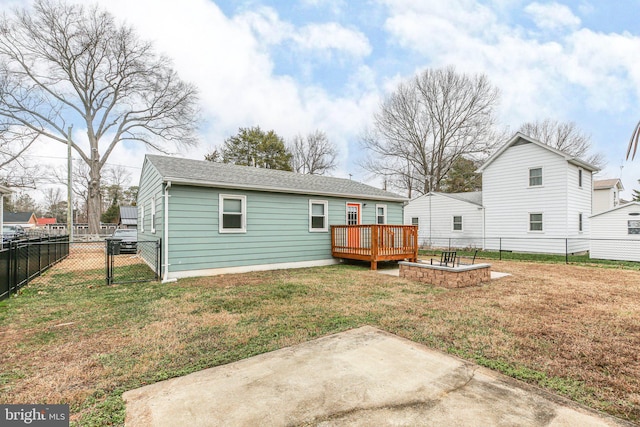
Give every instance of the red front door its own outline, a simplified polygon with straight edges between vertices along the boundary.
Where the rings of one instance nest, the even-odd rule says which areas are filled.
[[[361,215],[360,211],[361,207],[359,203],[347,203],[347,225],[361,225]],[[348,247],[360,247],[360,228],[349,228],[348,231]]]

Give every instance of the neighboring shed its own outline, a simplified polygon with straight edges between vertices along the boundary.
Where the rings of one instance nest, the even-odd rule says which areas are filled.
[[[418,225],[418,241],[421,246],[427,246],[444,247],[450,245],[454,247],[483,247],[483,221],[482,192],[452,193],[446,193],[432,192],[411,200],[404,208],[404,223],[408,225]]]
[[[118,228],[131,229],[137,229],[138,211],[137,207],[133,206],[120,206],[118,224]]]
[[[620,192],[624,190],[621,180],[618,178],[613,179],[595,180],[593,184],[592,215],[602,212],[607,211],[616,207],[621,204],[620,196]]]
[[[33,212],[3,212],[3,224],[16,224],[21,226],[26,229],[35,227],[37,223],[37,218]]]
[[[640,262],[640,202],[632,202],[591,216],[591,239],[590,258],[601,259],[635,261]]]
[[[139,238],[163,238],[163,280],[177,278],[259,270],[325,265],[337,262],[332,258],[331,225],[380,224],[402,224],[404,197],[347,179],[313,175],[304,175],[291,172],[153,155],[147,155],[142,170],[137,206]]]

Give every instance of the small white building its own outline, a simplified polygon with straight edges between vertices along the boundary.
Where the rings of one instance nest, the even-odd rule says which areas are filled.
[[[483,248],[483,219],[482,192],[477,192],[455,193],[446,193],[432,192],[412,200],[404,209],[404,224],[418,225],[418,239],[419,245],[424,246],[446,247],[450,245],[454,247],[470,247]]]
[[[594,214],[610,210],[620,205],[620,192],[624,190],[621,180],[617,178],[613,179],[595,180],[593,184],[593,189],[592,212]]]
[[[603,259],[633,261],[640,262],[640,202],[633,202],[624,205],[620,205],[614,208],[591,216],[591,227],[590,258],[597,259]]]

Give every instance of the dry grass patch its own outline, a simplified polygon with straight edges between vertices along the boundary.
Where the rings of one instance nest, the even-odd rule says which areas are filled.
[[[639,271],[543,264],[494,262],[494,269],[514,274],[479,288],[444,290],[372,272],[361,267],[345,265],[312,269],[277,271],[181,280],[174,284],[139,284],[89,287],[82,283],[64,284],[49,274],[28,286],[21,297],[0,303],[0,334],[11,369],[0,373],[0,402],[30,402],[71,403],[74,420],[81,425],[119,425],[125,420],[121,392],[149,383],[226,363],[325,335],[368,324],[462,357],[554,391],[601,410],[634,421],[640,420],[640,367],[636,350],[640,347],[640,275]]]

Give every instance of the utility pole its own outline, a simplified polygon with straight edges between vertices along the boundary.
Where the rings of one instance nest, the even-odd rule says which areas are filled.
[[[67,143],[68,153],[68,184],[67,192],[68,190],[67,199],[67,224],[69,236],[69,242],[71,243],[73,240],[73,218],[72,195],[72,143],[71,139],[72,125],[68,127]]]

